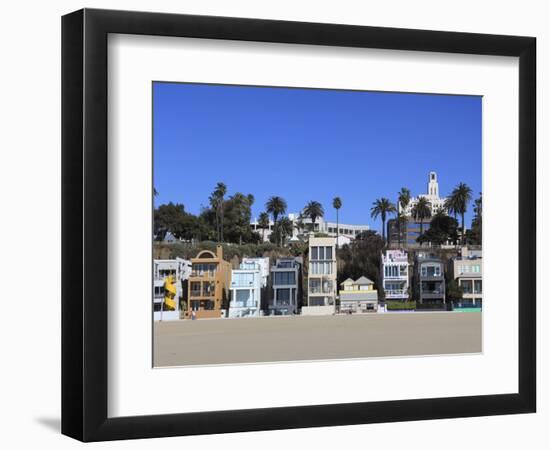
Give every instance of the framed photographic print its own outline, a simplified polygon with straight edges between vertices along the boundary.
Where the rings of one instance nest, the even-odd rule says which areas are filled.
[[[311,23],[84,9],[62,17],[62,174],[63,178],[62,433],[86,441],[172,436],[535,412],[536,397],[536,198],[535,38]]]

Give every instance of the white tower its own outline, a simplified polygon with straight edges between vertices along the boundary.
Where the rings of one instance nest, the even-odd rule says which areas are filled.
[[[429,172],[429,177],[427,195],[428,197],[437,198],[439,198],[439,188],[437,180],[437,176],[436,172]]]

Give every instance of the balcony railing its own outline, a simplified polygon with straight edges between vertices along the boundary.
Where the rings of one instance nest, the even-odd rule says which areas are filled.
[[[386,276],[385,274],[384,279],[399,280],[408,280],[408,275],[406,274],[401,274],[403,275],[398,275],[392,276],[394,275]]]
[[[310,287],[309,292],[313,294],[332,294],[334,290],[330,289],[326,288],[327,289],[323,289],[320,287]]]
[[[257,301],[244,301],[240,302],[236,301],[231,301],[230,308],[256,308],[259,306]]]
[[[403,297],[408,295],[408,290],[406,289],[397,290],[393,289],[388,289],[390,290],[385,290],[385,293],[386,297]]]
[[[424,289],[421,291],[422,295],[441,295],[444,293],[443,289],[424,290]]]
[[[191,273],[191,277],[214,277],[216,273],[215,271],[192,271]]]

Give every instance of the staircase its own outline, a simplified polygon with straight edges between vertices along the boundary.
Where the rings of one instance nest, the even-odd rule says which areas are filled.
[[[165,294],[164,300],[164,304],[167,310],[171,310],[173,311],[177,309],[177,302],[176,297],[177,289],[175,283],[175,275],[170,275],[165,278],[164,284]]]

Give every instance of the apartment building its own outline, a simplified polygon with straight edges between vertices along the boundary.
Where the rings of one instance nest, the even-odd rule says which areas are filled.
[[[339,246],[350,242],[359,234],[370,229],[367,224],[360,225],[339,223],[327,221],[322,217],[317,218],[314,226],[309,216],[308,218],[296,213],[289,213],[288,217],[294,225],[293,230],[293,234],[290,240],[297,240],[311,232],[326,234],[331,237],[337,237],[337,224],[339,229]],[[274,225],[271,220],[267,229],[261,229],[256,219],[250,223],[252,230],[253,230],[264,236],[264,241],[269,241]]]
[[[374,290],[374,282],[363,276],[355,281],[349,278],[340,284],[339,298],[340,302],[340,313],[361,313],[376,312],[378,307],[378,294],[377,290]]]
[[[180,304],[186,300],[187,294],[187,285],[188,279],[191,273],[191,261],[180,258],[174,259],[155,259],[153,262],[153,313],[155,321],[166,320],[176,320],[180,319]]]
[[[482,308],[483,297],[482,274],[483,274],[482,255],[482,251],[471,249],[467,247],[462,247],[459,255],[451,259],[450,263],[451,277],[457,281],[458,285],[462,288],[463,294],[463,299],[453,306],[460,308],[467,308],[471,307],[478,308]]]
[[[386,250],[381,257],[381,274],[382,284],[386,300],[394,300],[405,301],[409,299],[409,272],[408,253],[404,250],[399,249],[395,250]]]
[[[432,253],[419,252],[416,257],[415,266],[415,287],[416,297],[419,304],[445,304],[445,288],[444,265],[441,259]]]
[[[271,295],[268,302],[267,309],[267,314],[272,315],[287,315],[298,314],[302,305],[302,270],[303,260],[300,256],[295,258],[281,258],[276,260],[274,265],[270,268],[271,278]]]
[[[302,308],[302,314],[307,315],[316,314],[334,314],[336,302],[336,285],[337,271],[335,250],[336,242],[336,238],[332,237],[316,237],[311,235],[309,239],[309,256],[308,279],[308,286],[307,307]]]
[[[206,250],[201,251],[196,257],[191,259],[191,272],[188,283],[188,301],[187,310],[185,314],[185,318],[219,318],[222,314],[222,308],[226,308],[229,302],[229,290],[231,274],[231,264],[223,259],[223,248],[219,244],[216,249],[216,253]]]

